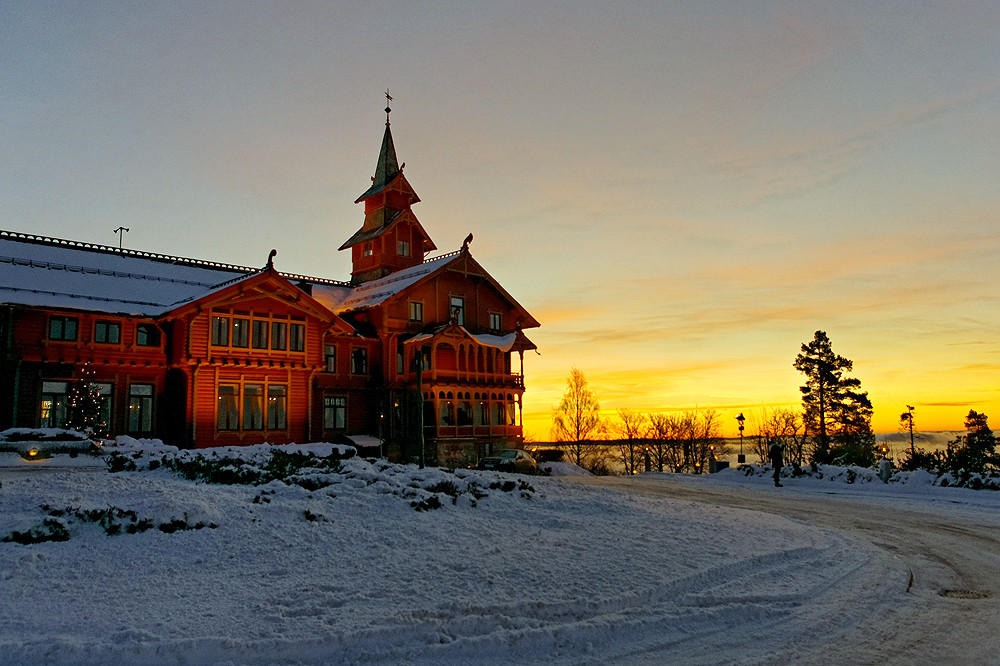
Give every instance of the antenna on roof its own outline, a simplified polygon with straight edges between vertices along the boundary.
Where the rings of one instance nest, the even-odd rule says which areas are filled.
[[[116,229],[112,231],[119,235],[119,250],[122,250],[122,245],[123,233],[129,231],[129,229],[121,226]]]
[[[388,102],[394,101],[393,100],[389,93],[388,87],[385,92],[385,96],[387,100],[387,105],[385,108],[386,116],[386,125],[389,126],[389,116],[391,109],[388,104]]]

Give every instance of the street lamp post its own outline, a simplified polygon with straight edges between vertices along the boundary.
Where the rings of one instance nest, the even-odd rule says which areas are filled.
[[[738,422],[739,426],[738,427],[740,439],[740,452],[738,458],[738,463],[744,465],[746,458],[743,452],[743,442],[744,424],[745,418],[742,412],[735,418]]]

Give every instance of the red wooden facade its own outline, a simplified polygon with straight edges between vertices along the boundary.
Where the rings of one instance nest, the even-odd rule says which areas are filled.
[[[464,465],[493,448],[523,442],[519,409],[524,390],[523,351],[535,348],[521,330],[539,325],[471,256],[468,239],[460,251],[425,260],[435,246],[410,208],[419,199],[398,167],[387,122],[373,186],[357,200],[365,204],[364,225],[340,248],[352,250],[353,269],[350,283],[280,274],[271,263],[259,270],[0,231],[0,287],[6,295],[0,317],[4,353],[0,365],[0,428],[60,426],[66,420],[70,388],[85,374],[99,390],[108,433],[157,438],[181,446],[212,446],[354,439],[365,444],[381,442],[392,458]]]

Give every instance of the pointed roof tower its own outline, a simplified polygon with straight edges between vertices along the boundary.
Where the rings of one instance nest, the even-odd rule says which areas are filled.
[[[352,248],[352,282],[357,284],[382,277],[397,270],[420,264],[426,253],[437,248],[412,212],[411,205],[421,201],[402,173],[405,165],[399,165],[391,133],[389,118],[390,109],[387,105],[385,130],[372,184],[354,203],[365,203],[365,217],[363,225],[339,249]],[[387,101],[393,100],[386,90]]]

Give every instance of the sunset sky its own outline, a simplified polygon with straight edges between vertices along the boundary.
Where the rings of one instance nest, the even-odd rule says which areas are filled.
[[[737,412],[758,413],[763,406],[797,406],[803,377],[791,367],[800,345],[824,329],[874,400],[876,432],[894,432],[907,404],[914,405],[918,429],[959,429],[969,409],[987,413],[1000,428],[1000,5],[995,2],[436,2],[49,2],[0,0],[0,228],[114,245],[122,224],[127,247],[262,267],[273,246],[279,270],[348,280],[351,255],[336,250],[360,225],[364,211],[352,202],[370,186],[384,124],[385,89],[393,94],[392,130],[399,159],[422,201],[413,210],[442,252],[454,250],[473,232],[472,254],[543,326],[528,333],[541,352],[526,356],[525,426],[530,439],[544,440],[571,367],[582,369],[607,411],[715,408],[733,435]]]

